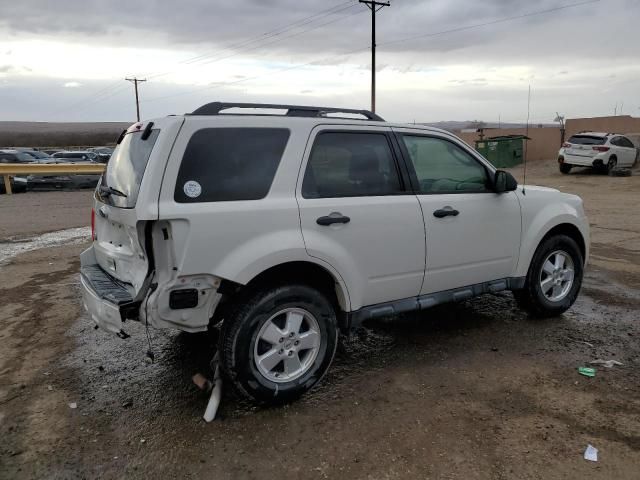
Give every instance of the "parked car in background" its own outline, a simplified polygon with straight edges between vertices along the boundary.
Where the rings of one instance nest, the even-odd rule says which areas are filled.
[[[52,157],[55,159],[63,159],[67,163],[90,162],[98,163],[98,157],[97,153],[89,151],[60,151],[53,154]]]
[[[98,161],[102,163],[107,163],[113,152],[113,149],[112,149],[108,147],[92,147],[94,148],[89,148],[88,151],[95,153],[98,155]]]
[[[35,163],[35,158],[28,154],[24,152],[18,150],[12,149],[4,149],[0,151],[0,163]]]
[[[39,189],[83,188],[95,188],[101,175],[81,175],[75,174],[73,175],[31,175],[26,178],[28,182],[27,186],[28,190]],[[54,153],[50,160],[43,161],[43,163],[53,163],[96,164],[98,157],[94,152],[84,151],[63,151]]]
[[[33,163],[34,159],[21,152],[14,150],[0,150],[0,163]],[[27,178],[23,176],[11,177],[11,187],[13,192],[22,192],[27,190]],[[5,193],[4,178],[0,175],[0,193]]]
[[[563,145],[559,151],[558,156],[559,169],[561,173],[568,174],[574,166],[592,167],[597,170],[609,173],[617,167],[629,167],[633,166],[638,155],[638,150],[630,139],[620,134],[596,132],[583,132],[572,136]]]
[[[38,163],[49,163],[46,161],[51,160],[51,156],[43,152],[37,150],[24,148],[16,149],[30,156]]]

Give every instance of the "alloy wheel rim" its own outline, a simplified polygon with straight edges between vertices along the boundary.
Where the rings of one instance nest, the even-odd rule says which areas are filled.
[[[546,299],[552,302],[558,302],[562,300],[567,296],[573,285],[574,281],[575,273],[573,260],[567,252],[560,250],[556,250],[548,255],[542,265],[539,281],[542,292]]]
[[[315,317],[309,311],[299,308],[286,308],[272,315],[261,327],[254,342],[254,363],[259,373],[267,380],[278,383],[290,382],[301,377],[309,371],[316,359],[320,350],[321,338],[319,325]]]

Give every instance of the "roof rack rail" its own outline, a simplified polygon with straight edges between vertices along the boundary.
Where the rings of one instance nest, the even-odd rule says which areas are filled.
[[[300,117],[325,117],[327,113],[344,113],[356,115],[361,115],[368,120],[377,121],[385,121],[381,117],[370,111],[366,110],[347,109],[341,108],[292,105],[267,104],[253,103],[238,103],[216,102],[211,102],[200,107],[193,111],[190,115],[218,115],[224,110],[235,108],[264,109],[272,109],[287,110],[285,116]]]

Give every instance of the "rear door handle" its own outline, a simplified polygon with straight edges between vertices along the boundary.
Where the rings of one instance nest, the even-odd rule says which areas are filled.
[[[328,226],[334,224],[345,224],[350,222],[350,217],[345,216],[338,212],[334,212],[327,216],[319,217],[316,221],[317,224],[323,226]]]
[[[443,218],[449,216],[457,216],[459,213],[459,211],[448,206],[441,209],[439,209],[433,212],[433,215],[438,218]]]

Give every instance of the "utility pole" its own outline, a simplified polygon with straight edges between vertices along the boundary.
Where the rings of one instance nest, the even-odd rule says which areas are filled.
[[[139,79],[136,77],[132,78],[125,78],[126,81],[129,81],[134,83],[135,94],[136,108],[137,120],[139,123],[140,119],[139,99],[138,90],[138,83],[145,82],[146,82],[146,79]]]
[[[390,6],[390,2],[383,2],[375,0],[359,0],[359,3],[365,4],[371,11],[372,27],[371,34],[372,32],[371,49],[372,56],[371,63],[371,111],[375,113],[376,78],[376,67],[375,58],[376,44],[375,21],[375,13],[386,6]]]

